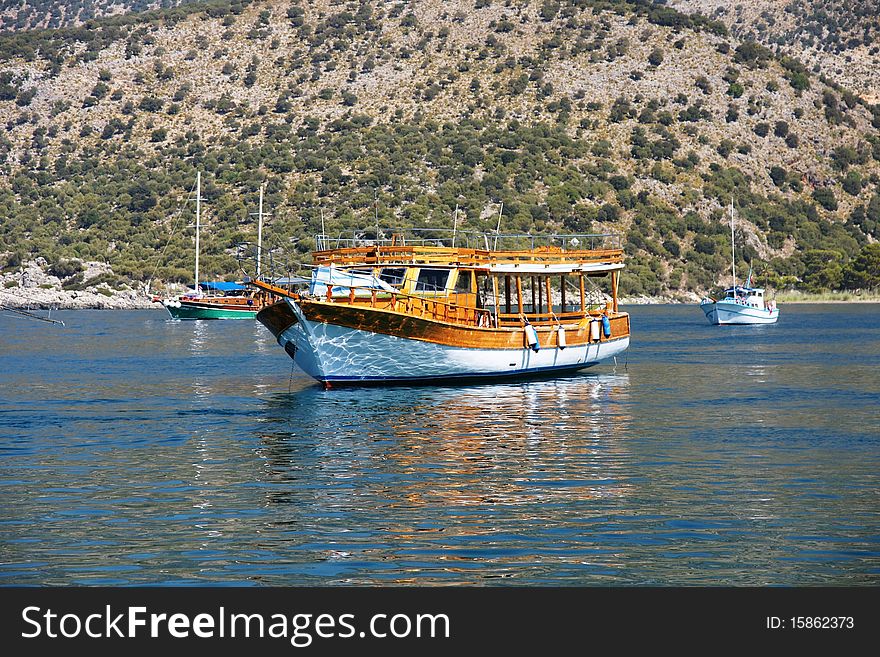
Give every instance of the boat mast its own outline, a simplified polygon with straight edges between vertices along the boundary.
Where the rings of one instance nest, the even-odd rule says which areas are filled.
[[[731,196],[730,206],[729,207],[730,213],[731,235],[732,264],[733,284],[733,289],[734,299],[737,296],[736,287],[735,253],[734,228],[733,202]]]
[[[258,241],[256,257],[256,275],[258,279],[261,274],[261,262],[262,240],[263,214],[263,198],[265,185],[263,183],[260,187],[258,214]]]
[[[499,208],[498,220],[497,224],[495,237],[494,239],[493,250],[497,250],[497,244],[498,236],[500,232],[500,227],[502,219],[503,207],[503,201],[502,201]]]
[[[201,173],[197,171],[196,192],[196,209],[195,232],[195,292],[198,297],[200,295],[199,274],[199,258],[200,218],[200,181]]]

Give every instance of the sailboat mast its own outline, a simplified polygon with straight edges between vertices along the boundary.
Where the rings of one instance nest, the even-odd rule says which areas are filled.
[[[500,232],[500,227],[502,219],[503,207],[503,201],[502,201],[499,208],[498,220],[497,224],[495,237],[494,239],[493,250],[497,250],[497,244],[498,236]]]
[[[732,262],[733,288],[734,298],[737,296],[736,291],[736,280],[735,257],[734,223],[733,204],[731,197],[730,210],[731,240]]]
[[[262,240],[263,214],[263,207],[264,185],[260,185],[260,189],[258,215],[258,241],[256,259],[256,275],[258,279],[261,274],[261,262]]]
[[[200,218],[200,180],[201,174],[197,171],[196,194],[196,210],[195,233],[195,292],[197,296],[200,290],[199,281],[199,258]]]

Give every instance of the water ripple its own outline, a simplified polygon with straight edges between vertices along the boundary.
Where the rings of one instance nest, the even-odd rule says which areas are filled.
[[[68,329],[20,332],[0,318],[5,377],[0,396],[0,584],[337,585],[351,584],[622,585],[877,585],[880,581],[880,522],[878,516],[880,314],[877,307],[790,306],[775,327],[709,327],[697,308],[635,307],[633,346],[615,369],[612,364],[570,377],[516,384],[325,391],[295,371],[266,330],[246,322],[169,322],[158,312],[61,313]]]

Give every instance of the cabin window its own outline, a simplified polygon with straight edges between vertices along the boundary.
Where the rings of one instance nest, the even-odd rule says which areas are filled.
[[[380,279],[385,282],[393,286],[401,286],[404,281],[406,270],[405,268],[382,268],[380,275]]]
[[[448,279],[450,274],[450,270],[440,269],[431,269],[421,268],[418,277],[416,284],[416,291],[428,291],[432,292],[445,291]]]
[[[455,293],[468,293],[472,292],[471,280],[472,272],[468,270],[460,270],[457,276],[455,288]]]

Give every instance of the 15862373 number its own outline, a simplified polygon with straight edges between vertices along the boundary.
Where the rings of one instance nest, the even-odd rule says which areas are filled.
[[[854,618],[849,616],[819,616],[815,617],[808,616],[804,617],[790,617],[791,629],[854,629]]]

